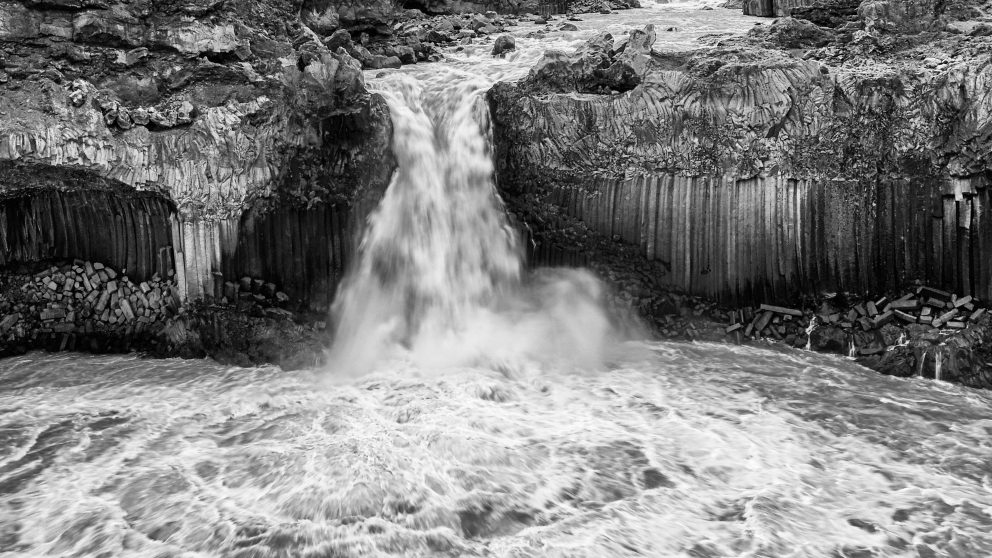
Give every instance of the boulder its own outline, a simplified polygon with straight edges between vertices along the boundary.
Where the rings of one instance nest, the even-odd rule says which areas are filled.
[[[834,33],[810,22],[789,17],[785,17],[774,20],[771,25],[756,26],[749,32],[750,36],[766,40],[782,48],[792,49],[805,48],[816,48],[825,46],[835,37]]]
[[[831,326],[821,326],[814,329],[809,336],[809,340],[811,349],[816,351],[839,354],[847,354],[849,350],[850,341],[847,335],[842,328]]]
[[[560,51],[548,51],[531,71],[529,75],[522,83],[522,87],[532,89],[546,89],[560,92],[575,91],[579,92],[630,91],[640,83],[652,64],[652,46],[656,39],[656,33],[653,25],[649,25],[642,30],[633,30],[625,43],[615,48],[612,34],[604,33],[591,39],[571,55]]]
[[[514,51],[516,48],[516,43],[514,37],[511,35],[501,35],[496,40],[493,47],[492,54],[494,56],[503,56],[508,52]]]

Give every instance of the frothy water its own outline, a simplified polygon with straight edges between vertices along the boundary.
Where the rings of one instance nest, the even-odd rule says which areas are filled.
[[[513,371],[475,366],[418,378],[414,366],[386,369],[344,386],[326,386],[320,373],[226,368],[206,362],[82,356],[28,356],[0,363],[0,556],[380,557],[399,556],[606,557],[618,556],[727,557],[984,557],[992,554],[992,396],[952,385],[882,377],[838,358],[728,346],[660,343],[627,347],[638,355],[594,374],[578,375],[533,366]]]
[[[335,342],[330,355],[331,378],[340,380],[369,372],[382,362],[409,361],[433,368],[495,361],[510,367],[533,361],[588,369],[603,364],[614,335],[602,306],[603,287],[595,277],[581,270],[547,270],[525,277],[522,271],[522,252],[494,187],[488,111],[483,95],[496,81],[520,79],[548,48],[572,49],[605,29],[619,38],[632,25],[656,24],[664,28],[656,48],[678,50],[698,46],[697,39],[707,33],[745,30],[751,22],[730,10],[700,11],[707,2],[689,2],[665,5],[648,1],[646,8],[609,15],[584,14],[576,32],[526,24],[514,29],[518,49],[503,58],[490,56],[491,40],[451,49],[443,62],[367,73],[369,86],[388,101],[394,128],[392,147],[399,167],[382,201],[369,220],[356,263],[340,287],[334,308]]]
[[[353,377],[373,370],[379,363],[400,360],[416,362],[422,369],[496,362],[511,368],[531,361],[589,369],[601,365],[611,332],[608,316],[602,307],[604,288],[590,273],[580,270],[546,270],[524,276],[521,247],[495,189],[487,107],[483,96],[493,82],[477,74],[456,75],[449,71],[417,77],[402,72],[390,73],[369,83],[389,104],[394,129],[392,144],[398,167],[381,203],[369,219],[356,264],[340,287],[333,311],[337,327],[328,367],[330,380]]]

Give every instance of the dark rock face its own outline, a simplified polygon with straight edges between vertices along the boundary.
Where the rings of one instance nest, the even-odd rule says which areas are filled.
[[[638,0],[572,0],[569,4],[569,11],[576,13],[609,13],[615,10],[638,8],[642,7]]]
[[[524,90],[540,91],[596,93],[615,91],[630,91],[640,84],[648,68],[651,58],[651,48],[656,39],[654,26],[650,25],[643,30],[632,31],[626,42],[616,46],[612,34],[604,33],[591,40],[572,55],[559,51],[548,51],[531,71],[529,76],[520,85]]]
[[[498,13],[515,14],[529,13],[547,15],[564,13],[568,6],[568,2],[560,0],[409,0],[404,3],[404,7],[418,9],[429,14],[478,13],[493,11]]]
[[[850,348],[852,340],[847,335],[841,328],[829,326],[825,326],[814,329],[810,336],[810,345],[811,349],[821,352],[825,352],[839,354],[847,354]]]
[[[797,14],[819,10],[826,14],[835,14],[843,13],[852,8],[856,12],[859,0],[743,0],[742,4],[745,15],[764,17],[781,17],[785,16],[802,17]]]
[[[827,46],[834,38],[835,34],[811,22],[790,17],[775,19],[772,24],[767,26],[757,26],[748,34],[757,39],[762,39],[778,47],[787,49],[816,48]]]
[[[837,27],[847,23],[856,21],[858,12],[859,0],[820,0],[807,6],[795,7],[791,10],[791,17],[806,20],[823,27]]]
[[[500,35],[495,42],[493,47],[492,54],[494,56],[501,56],[516,49],[515,39],[510,35]]]

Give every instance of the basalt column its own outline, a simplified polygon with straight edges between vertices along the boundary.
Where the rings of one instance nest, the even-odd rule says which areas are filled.
[[[987,256],[992,243],[992,224],[988,221],[989,191],[983,178],[922,185],[911,180],[892,180],[866,185],[851,181],[813,181],[776,177],[745,179],[716,176],[689,177],[672,174],[646,174],[624,179],[603,179],[530,192],[535,199],[543,199],[559,209],[563,227],[573,218],[604,238],[636,246],[642,255],[662,265],[664,281],[689,293],[732,301],[788,300],[800,294],[828,290],[859,292],[884,292],[918,280],[982,298],[992,297],[992,264]],[[535,265],[584,264],[580,251],[570,249],[567,242],[553,242],[548,235],[535,237],[530,262]]]
[[[651,52],[654,30],[635,33],[625,49],[612,49],[613,37],[599,36],[574,54],[548,53],[520,84],[498,84],[488,93],[493,116],[499,189],[531,233],[533,263],[582,263],[595,252],[586,248],[599,241],[600,255],[628,249],[645,263],[641,275],[687,292],[740,303],[786,301],[823,291],[881,293],[920,281],[965,295],[992,298],[992,225],[989,221],[988,142],[992,130],[987,53],[952,66],[920,72],[896,65],[865,72],[860,68],[837,68],[758,47],[701,49],[691,53]]]
[[[162,195],[151,192],[140,192],[119,183],[86,173],[65,171],[49,167],[3,165],[3,195],[0,199],[0,268],[26,263],[57,262],[77,259],[102,263],[125,272],[135,281],[144,281],[157,273],[163,278],[175,269],[170,223],[175,217],[175,206]]]

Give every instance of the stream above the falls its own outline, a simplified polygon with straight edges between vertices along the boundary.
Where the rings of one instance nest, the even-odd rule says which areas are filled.
[[[528,38],[530,23],[515,29],[517,52],[505,58],[490,57],[491,42],[448,51],[446,61],[366,73],[369,87],[385,97],[394,120],[394,147],[400,167],[383,201],[370,218],[358,257],[337,297],[335,346],[324,369],[287,372],[274,367],[230,368],[211,361],[36,353],[0,361],[0,557],[155,557],[314,558],[491,556],[513,558],[598,558],[634,556],[702,558],[967,558],[992,556],[992,393],[921,379],[884,378],[845,359],[798,351],[698,343],[621,341],[601,304],[601,284],[583,270],[524,272],[519,241],[508,224],[493,184],[484,93],[495,81],[522,78],[546,48],[572,49],[595,33],[656,24],[659,50],[692,48],[703,35],[747,31],[755,20],[726,9],[701,10],[721,2],[652,3],[646,9],[583,17],[578,30]]]
[[[622,40],[630,29],[641,29],[650,24],[655,26],[657,34],[654,51],[677,52],[699,48],[724,36],[745,33],[758,23],[767,24],[768,19],[741,15],[740,10],[720,8],[724,0],[693,0],[669,3],[642,0],[642,8],[618,11],[608,14],[579,14],[580,21],[569,21],[563,16],[557,16],[547,25],[522,21],[506,32],[515,38],[515,49],[501,57],[492,56],[493,41],[501,34],[491,35],[488,40],[473,39],[473,43],[444,49],[444,61],[407,65],[395,70],[370,70],[365,73],[373,89],[379,76],[387,76],[394,73],[404,73],[426,82],[472,81],[487,88],[500,81],[516,81],[526,76],[528,72],[549,49],[571,52],[598,34],[605,32],[612,34],[615,40]],[[560,26],[567,23],[577,27],[575,31],[561,31]]]

